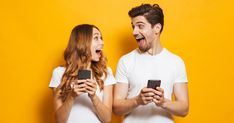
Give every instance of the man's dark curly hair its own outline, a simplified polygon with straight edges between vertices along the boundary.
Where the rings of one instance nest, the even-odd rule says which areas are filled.
[[[128,15],[132,18],[139,16],[144,16],[148,22],[152,25],[152,28],[155,24],[159,23],[163,26],[162,27],[160,31],[161,32],[162,32],[164,24],[164,16],[163,11],[158,4],[152,4],[154,5],[146,4],[142,4],[142,5],[132,8],[128,13]]]

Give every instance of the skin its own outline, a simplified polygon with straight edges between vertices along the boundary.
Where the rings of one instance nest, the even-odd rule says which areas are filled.
[[[120,115],[124,115],[129,114],[132,110],[141,105],[146,105],[150,103],[154,103],[156,107],[157,106],[161,107],[171,114],[174,115],[183,117],[187,115],[188,113],[189,108],[188,87],[186,82],[184,83],[178,83],[173,85],[173,93],[175,97],[174,101],[164,98],[164,89],[159,87],[155,89],[147,88],[146,87],[142,88],[140,93],[136,96],[132,98],[127,98],[129,85],[124,83],[118,83],[115,85],[114,92],[114,98],[113,109],[115,114]],[[138,16],[131,19],[132,22],[133,32],[134,37],[137,39],[140,37],[144,37],[144,39],[140,41],[136,41],[138,42],[139,52],[142,53],[146,53],[151,55],[155,55],[161,52],[163,48],[160,42],[160,31],[162,27],[160,23],[156,24],[153,26],[146,20],[144,16]]]
[[[68,119],[69,115],[70,112],[75,100],[75,98],[85,93],[88,93],[88,97],[90,98],[97,113],[96,113],[101,122],[105,123],[109,123],[111,121],[112,105],[112,86],[104,86],[103,91],[103,100],[102,102],[96,94],[95,95],[97,88],[97,82],[93,79],[88,79],[86,80],[76,80],[71,83],[71,87],[73,88],[71,93],[69,93],[69,94],[64,102],[56,95],[55,89],[53,89],[54,100],[56,113],[56,119],[57,123],[66,123]],[[99,53],[96,53],[96,50],[102,50],[103,46],[103,42],[102,40],[101,33],[95,28],[93,28],[93,35],[91,47],[92,61],[99,61],[100,55]],[[91,67],[87,68],[90,69],[90,68]]]

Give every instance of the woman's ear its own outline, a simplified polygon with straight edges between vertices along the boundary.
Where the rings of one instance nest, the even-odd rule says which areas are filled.
[[[155,24],[153,28],[155,32],[155,34],[159,34],[162,28],[162,25],[160,23],[156,23],[158,24]]]

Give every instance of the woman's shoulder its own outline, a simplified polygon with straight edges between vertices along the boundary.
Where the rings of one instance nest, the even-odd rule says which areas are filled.
[[[111,67],[107,66],[107,73],[111,73],[112,75],[112,71]]]
[[[111,85],[116,83],[116,81],[113,75],[111,67],[108,67],[107,65],[107,75],[105,80],[104,81],[104,86]]]
[[[63,74],[65,70],[65,67],[61,66],[59,66],[55,68],[54,67],[53,74]]]
[[[55,68],[54,68],[51,80],[49,86],[50,87],[56,87],[60,84],[62,76],[63,76],[65,69],[65,67],[59,66]]]

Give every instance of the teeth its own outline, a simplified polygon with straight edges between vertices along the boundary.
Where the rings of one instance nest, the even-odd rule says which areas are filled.
[[[136,37],[135,35],[136,40],[139,40],[145,38],[141,35],[137,35]]]

